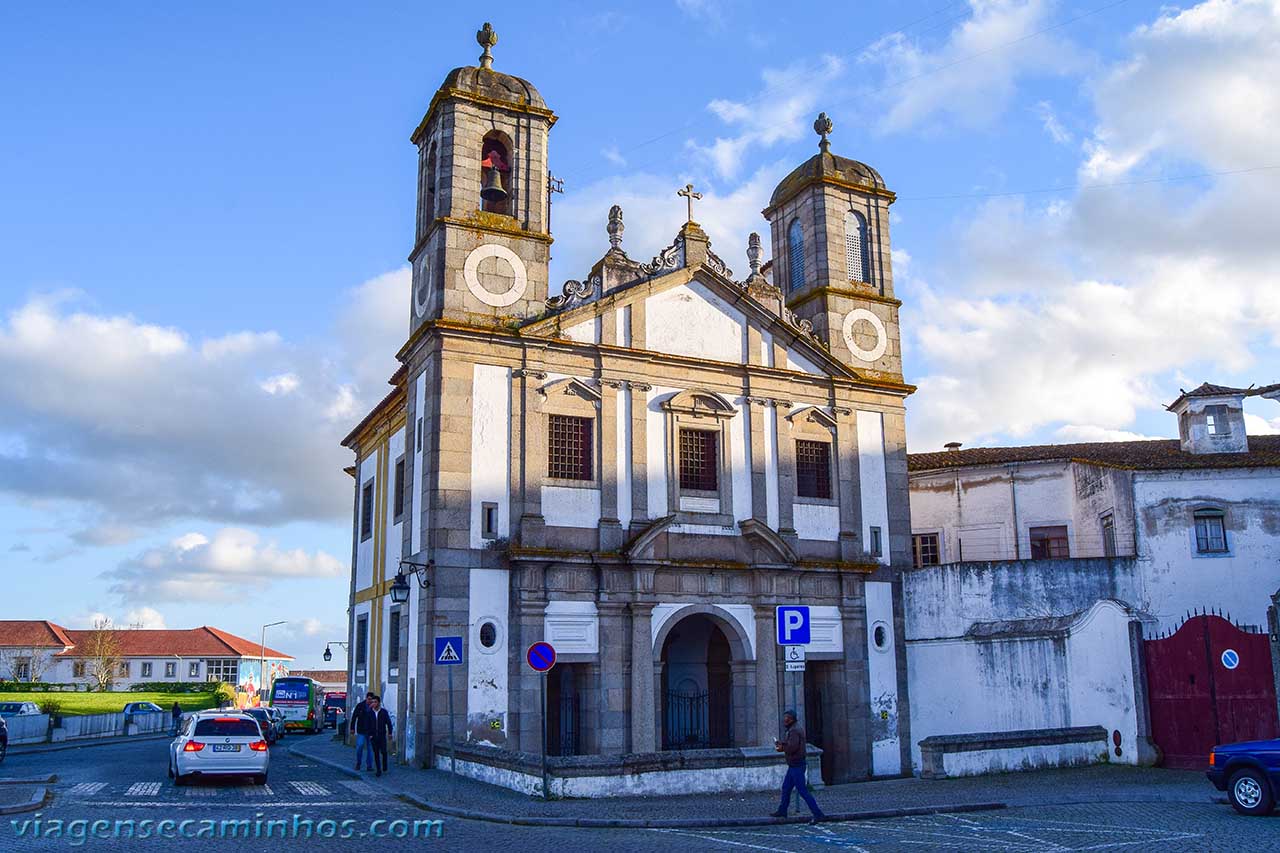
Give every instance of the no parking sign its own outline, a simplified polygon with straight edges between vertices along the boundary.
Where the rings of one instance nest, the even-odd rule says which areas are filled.
[[[1234,670],[1239,666],[1240,660],[1240,656],[1236,650],[1228,648],[1221,653],[1221,661],[1224,667],[1229,670]]]

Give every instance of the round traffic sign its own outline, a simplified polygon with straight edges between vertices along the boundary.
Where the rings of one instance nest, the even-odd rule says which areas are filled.
[[[539,641],[531,645],[527,651],[527,662],[532,669],[539,672],[547,672],[556,664],[556,652],[550,644],[544,641]]]
[[[1240,657],[1237,651],[1229,648],[1223,651],[1221,657],[1221,661],[1224,667],[1229,670],[1233,670],[1237,668],[1240,662]]]

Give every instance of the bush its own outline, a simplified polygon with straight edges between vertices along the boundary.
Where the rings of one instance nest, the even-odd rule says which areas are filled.
[[[49,715],[56,715],[60,714],[63,708],[63,704],[62,700],[56,697],[49,697],[40,701],[39,705],[41,713]]]
[[[59,683],[39,682],[0,681],[0,693],[40,693],[60,691],[74,689],[74,685],[68,685]]]
[[[215,688],[212,692],[214,698],[218,705],[226,703],[234,703],[236,700],[236,692],[232,685],[222,682],[217,682]]]
[[[154,692],[175,693],[213,693],[219,684],[217,682],[153,682],[135,683],[128,688],[128,692],[145,692],[150,693]]]

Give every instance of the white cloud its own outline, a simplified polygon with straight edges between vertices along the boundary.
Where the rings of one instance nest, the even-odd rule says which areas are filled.
[[[122,623],[131,627],[136,626],[146,629],[163,629],[167,627],[164,616],[158,611],[150,607],[143,607],[128,611]]]
[[[1057,34],[1039,32],[1051,25],[1049,18],[1056,5],[1052,0],[968,0],[973,14],[949,34],[943,44],[933,49],[898,32],[882,38],[861,54],[860,62],[884,69],[884,82],[872,93],[884,112],[878,126],[884,132],[904,131],[941,117],[965,126],[985,126],[1003,113],[1015,95],[1021,78],[1036,75],[1059,75],[1081,70],[1085,61],[1079,49]]]
[[[617,145],[611,145],[602,149],[601,153],[604,158],[616,166],[624,169],[627,165],[627,160],[621,153]]]
[[[124,315],[97,314],[81,309],[78,295],[70,292],[31,296],[0,320],[0,490],[76,517],[75,543],[85,546],[120,544],[142,529],[185,517],[240,524],[278,524],[296,520],[333,520],[350,513],[343,467],[350,460],[338,443],[364,411],[388,392],[387,381],[397,366],[394,355],[407,333],[409,277],[404,268],[370,280],[348,293],[335,335],[321,343],[287,343],[275,332],[241,331],[195,341],[184,331]]]
[[[1047,101],[1042,101],[1037,102],[1035,109],[1036,115],[1040,120],[1045,131],[1054,142],[1060,144],[1067,144],[1072,140],[1072,136],[1062,124],[1051,104]]]
[[[1125,430],[1111,429],[1094,425],[1082,424],[1068,424],[1057,429],[1054,434],[1063,441],[1069,443],[1092,442],[1117,442],[1147,440],[1163,438],[1162,436],[1152,436]]]
[[[1073,198],[1030,204],[1012,199],[981,204],[960,233],[959,263],[944,264],[940,269],[957,272],[943,292],[908,273],[897,289],[914,295],[903,308],[905,332],[931,365],[913,399],[912,443],[930,448],[944,441],[1021,437],[1047,426],[1066,424],[1069,434],[1102,436],[1130,429],[1140,411],[1159,411],[1187,381],[1268,382],[1280,355],[1280,303],[1271,290],[1280,276],[1280,247],[1273,225],[1280,217],[1276,180],[1262,175],[1252,180],[1224,178],[1194,184],[1152,184],[1081,190]],[[1095,93],[1098,124],[1083,152],[1082,174],[1116,174],[1144,163],[1158,177],[1166,167],[1185,173],[1187,156],[1203,157],[1199,168],[1223,165],[1227,156],[1274,157],[1258,139],[1250,140],[1252,117],[1241,118],[1241,140],[1227,141],[1219,130],[1190,133],[1187,126],[1196,99],[1165,92],[1187,63],[1207,79],[1205,90],[1257,92],[1276,77],[1276,45],[1280,44],[1280,14],[1261,15],[1257,3],[1209,1],[1195,9],[1169,14],[1134,34],[1133,55],[1105,74]],[[1280,95],[1272,89],[1256,106],[1264,114],[1274,114]],[[1203,56],[1223,55],[1221,63],[1204,63]]]
[[[224,526],[209,536],[194,531],[177,538],[166,546],[148,549],[103,575],[111,582],[110,591],[127,601],[234,601],[251,594],[258,594],[276,581],[340,576],[346,569],[341,561],[324,551],[308,552],[303,549],[282,549],[251,530]]]
[[[1280,434],[1280,417],[1273,418],[1269,420],[1261,416],[1245,412],[1244,416],[1246,431],[1247,435],[1275,435]]]
[[[763,87],[756,95],[744,101],[716,99],[709,102],[707,109],[726,124],[737,129],[737,135],[718,137],[708,145],[689,140],[687,148],[711,165],[721,179],[734,179],[741,173],[747,154],[754,148],[768,148],[778,143],[800,140],[810,128],[818,107],[830,86],[844,74],[844,62],[837,57],[826,55],[816,62],[799,62],[782,69],[772,68],[761,71]]]

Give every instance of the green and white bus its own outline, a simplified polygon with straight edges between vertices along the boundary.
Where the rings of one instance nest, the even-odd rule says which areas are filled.
[[[297,730],[309,733],[314,733],[322,730],[324,726],[324,693],[319,684],[311,678],[290,676],[277,678],[273,684],[270,705],[280,710],[284,716],[286,730]]]

